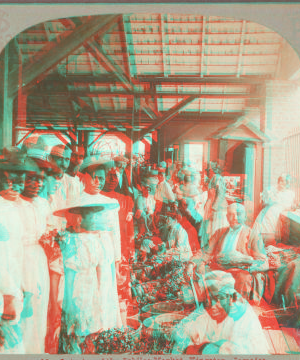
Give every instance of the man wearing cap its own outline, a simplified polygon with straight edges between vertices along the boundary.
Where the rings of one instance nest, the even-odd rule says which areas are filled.
[[[155,201],[154,196],[158,182],[157,176],[158,172],[154,170],[150,170],[143,174],[143,177],[141,183],[141,193],[139,193],[136,199],[135,206],[136,208],[135,217],[137,220],[139,235],[146,232],[153,231],[154,222],[153,221],[153,216],[155,209]]]
[[[70,160],[70,164],[66,173],[74,178],[81,178],[81,174],[79,170],[83,162],[85,153],[84,148],[83,146],[79,146],[75,145],[77,146],[71,146],[71,150],[72,152]]]
[[[165,173],[166,169],[161,167],[160,167],[156,170],[158,170],[158,184],[156,189],[155,198],[156,201],[162,203],[174,202],[175,200],[175,196],[170,186],[167,182],[165,178]]]
[[[158,183],[154,197],[156,204],[154,218],[156,223],[158,221],[158,217],[162,210],[163,212],[166,205],[170,202],[174,202],[175,200],[175,196],[168,182],[166,181],[165,176],[165,168],[157,168],[158,174]]]
[[[71,154],[71,150],[68,146],[64,145],[57,145],[53,147],[49,156],[49,159],[53,166],[52,175],[48,177],[46,187],[47,194],[49,203],[52,211],[59,209],[71,202],[82,193],[83,189],[78,181],[66,173],[68,169],[70,162]],[[66,224],[64,220],[58,219],[52,217],[53,224],[59,231],[65,228]]]
[[[125,156],[119,155],[115,157],[114,158],[116,168],[116,172],[118,179],[118,184],[115,190],[115,191],[124,195],[131,196],[133,199],[133,191],[131,188],[130,174],[127,168],[129,161]]]
[[[0,163],[0,264],[0,314],[1,318],[0,325],[0,330],[3,341],[0,346],[0,353],[9,354],[15,354],[24,353],[23,339],[20,324],[21,315],[23,308],[24,293],[23,292],[23,266],[24,256],[22,239],[25,233],[22,217],[22,211],[26,206],[26,202],[19,196],[24,189],[25,177],[25,173],[30,169],[26,163],[26,156],[20,152],[18,148],[12,148],[4,151],[5,161]]]
[[[253,300],[259,303],[264,291],[264,281],[265,277],[263,271],[268,270],[268,262],[263,242],[261,236],[257,233],[253,232],[248,226],[244,225],[246,215],[244,206],[240,204],[234,203],[227,207],[227,219],[230,226],[217,230],[211,238],[208,245],[204,249],[205,253],[204,260],[213,269],[221,269],[231,273],[235,279],[235,288],[244,298]]]
[[[205,299],[204,303],[194,312],[178,324],[173,331],[172,336],[174,343],[172,354],[226,354],[230,355],[237,354],[269,354],[268,344],[258,318],[248,302],[237,293],[234,287],[234,279],[231,274],[220,271],[214,271],[208,273],[199,280],[199,284],[203,291]]]

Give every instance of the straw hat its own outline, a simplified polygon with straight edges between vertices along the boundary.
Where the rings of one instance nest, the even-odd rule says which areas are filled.
[[[16,147],[11,147],[7,148],[3,149],[4,160],[0,162],[0,170],[6,171],[19,172],[38,172],[39,170],[38,166],[32,160],[28,159],[27,155],[18,148]]]
[[[107,164],[112,161],[111,157],[107,156],[99,155],[94,155],[85,158],[80,168],[80,172],[85,172],[89,169],[88,168],[94,167],[92,168],[102,165]]]
[[[96,212],[111,210],[117,209],[120,205],[117,203],[101,203],[101,204],[97,202],[96,203],[97,199],[96,197],[95,202],[93,202],[92,196],[85,194],[83,194],[80,198],[75,201],[66,208],[60,209],[52,213],[56,216],[65,217],[68,213],[79,214],[84,210],[82,209],[90,209]]]
[[[29,148],[27,151],[27,156],[36,162],[40,169],[46,170],[50,170],[55,168],[54,164],[53,164],[49,161],[47,152],[41,149],[35,148]]]
[[[129,163],[129,161],[126,157],[121,155],[116,155],[118,156],[115,156],[113,160],[116,162],[122,162]]]

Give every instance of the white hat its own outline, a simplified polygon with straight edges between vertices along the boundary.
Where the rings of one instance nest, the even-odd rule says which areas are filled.
[[[69,213],[81,213],[81,211],[85,208],[89,208],[94,209],[95,212],[103,211],[108,210],[113,210],[118,208],[119,207],[119,203],[101,203],[97,202],[97,197],[95,197],[95,201],[94,203],[93,196],[85,194],[84,194],[66,208],[60,209],[52,213],[56,216],[64,217]]]
[[[208,273],[206,273],[205,278],[205,282],[207,287],[209,291],[213,296],[217,296],[220,292],[224,292],[230,294],[236,293],[235,292],[234,286],[235,284],[235,280],[231,274],[223,271],[215,270],[217,271],[212,271]]]
[[[84,172],[85,171],[90,167],[95,167],[106,164],[110,162],[112,162],[112,160],[110,156],[97,155],[93,155],[86,158],[84,160],[80,168],[80,172]]]

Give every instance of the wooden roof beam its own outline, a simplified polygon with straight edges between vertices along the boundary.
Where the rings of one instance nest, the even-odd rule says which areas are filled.
[[[138,93],[135,86],[131,82],[117,65],[113,61],[110,57],[105,51],[102,46],[98,44],[95,40],[88,41],[87,48],[91,50],[96,59],[99,61],[100,59],[105,62],[106,66],[112,71],[125,87],[127,91],[132,93],[132,95]],[[154,109],[148,104],[144,101],[141,105],[143,109],[152,120],[157,120],[157,116]]]
[[[113,72],[126,89],[130,91],[134,91],[134,86],[119,67],[120,66],[116,65],[109,55],[108,55],[100,44],[99,44],[94,40],[90,40],[85,45],[86,49],[91,52],[91,53],[95,58],[100,63],[102,60],[112,73]]]
[[[102,35],[106,33],[116,22],[120,15],[102,15],[96,17],[80,26],[58,43],[53,43],[53,46],[47,53],[40,56],[33,62],[24,67],[22,77],[22,83],[19,83],[18,78],[18,70],[12,71],[9,89],[9,96],[14,96],[20,87],[26,88],[27,89],[34,85],[39,80],[40,80],[47,75],[46,73],[61,61],[66,58],[69,54],[78,48],[88,39],[95,34]]]
[[[173,107],[154,124],[145,130],[140,134],[139,139],[143,138],[146,134],[155,130],[168,122],[182,110],[192,102],[200,96],[190,96],[181,101],[180,103]]]

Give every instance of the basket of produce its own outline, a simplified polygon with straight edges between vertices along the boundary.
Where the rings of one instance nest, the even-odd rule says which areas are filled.
[[[142,331],[144,336],[156,337],[159,333],[158,331],[158,327],[155,321],[156,316],[150,316],[143,321],[143,326]]]
[[[161,302],[153,305],[153,309],[158,313],[164,314],[165,313],[171,313],[182,314],[184,311],[184,307],[181,305],[175,302]]]
[[[95,349],[95,354],[116,354],[131,353],[135,351],[138,351],[141,345],[139,340],[141,335],[142,325],[138,320],[128,319],[128,327],[125,329],[111,329],[97,334],[97,336],[93,335],[93,341]]]
[[[145,305],[141,310],[140,317],[140,319],[142,322],[146,319],[150,317],[159,315],[172,312],[173,313],[183,314],[184,310],[184,307],[175,302],[160,302],[158,303]]]
[[[160,315],[155,318],[155,322],[157,326],[157,330],[169,340],[170,340],[173,329],[181,320],[185,318],[185,315],[168,313],[170,314],[166,314]]]

